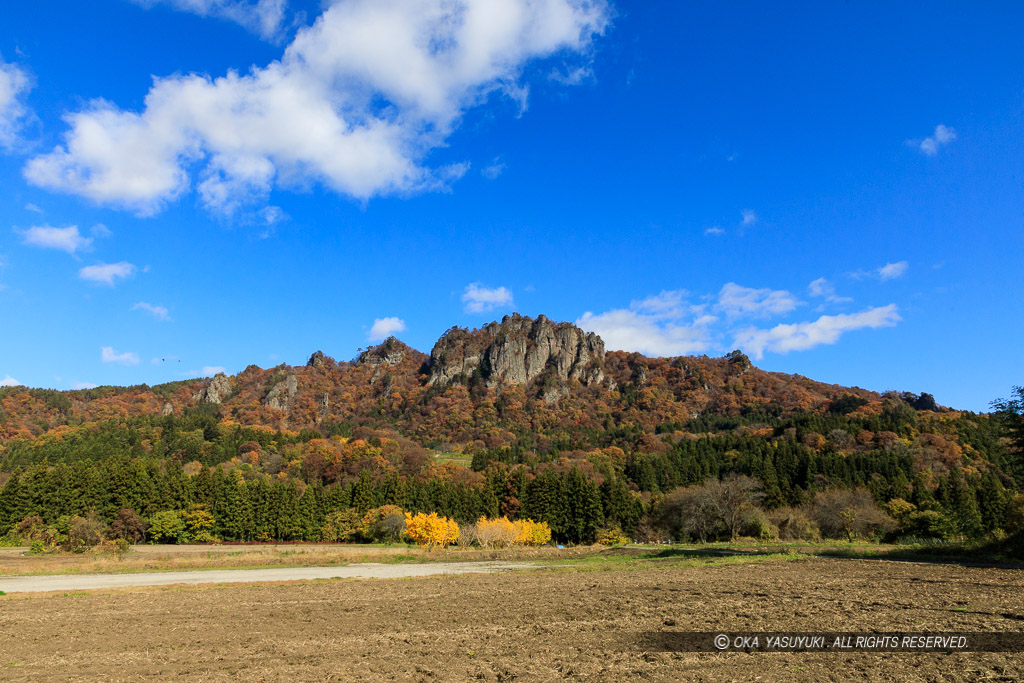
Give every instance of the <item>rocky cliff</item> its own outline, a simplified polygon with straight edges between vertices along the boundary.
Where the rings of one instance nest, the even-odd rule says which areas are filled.
[[[555,323],[541,314],[535,319],[515,314],[476,330],[470,331],[454,327],[439,339],[431,353],[428,384],[443,386],[478,373],[489,387],[504,382],[521,385],[529,384],[546,373],[561,380],[576,380],[586,385],[600,383],[604,378],[603,368],[605,356],[604,343],[597,335],[585,332],[571,323]]]

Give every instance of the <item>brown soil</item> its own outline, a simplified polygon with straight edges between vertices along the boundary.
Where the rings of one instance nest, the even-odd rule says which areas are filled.
[[[85,594],[10,595],[0,598],[0,678],[14,680],[240,679],[257,681],[330,680],[681,680],[1021,680],[1024,670],[1020,653],[898,654],[858,653],[751,654],[647,653],[620,645],[617,634],[667,629],[677,631],[1024,631],[1024,571],[864,560],[811,559],[698,568],[603,571],[548,571],[399,580],[327,581],[291,584],[112,590]]]

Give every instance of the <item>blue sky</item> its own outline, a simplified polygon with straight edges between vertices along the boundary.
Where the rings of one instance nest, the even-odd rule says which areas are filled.
[[[224,369],[302,363],[316,348],[343,360],[390,332],[425,352],[450,325],[475,327],[513,311],[573,321],[604,336],[608,346],[658,355],[721,354],[740,346],[761,366],[838,384],[933,393],[940,403],[979,411],[1023,381],[1024,131],[1024,11],[1018,3],[727,3],[435,0],[96,0],[86,3],[57,0],[5,7],[0,46],[0,381],[55,388],[164,382]]]

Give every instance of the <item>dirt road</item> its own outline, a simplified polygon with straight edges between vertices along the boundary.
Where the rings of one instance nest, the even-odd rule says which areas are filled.
[[[455,563],[405,564],[387,564],[365,563],[349,566],[323,567],[294,567],[258,569],[186,571],[125,574],[63,575],[0,577],[0,591],[8,593],[24,592],[79,591],[134,586],[154,586],[182,584],[268,582],[339,578],[404,578],[448,574],[487,573],[533,567],[528,563],[494,562],[460,562]]]

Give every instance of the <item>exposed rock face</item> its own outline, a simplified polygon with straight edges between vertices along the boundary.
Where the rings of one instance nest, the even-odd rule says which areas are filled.
[[[307,363],[307,367],[321,368],[327,366],[332,366],[336,364],[334,360],[328,356],[327,356],[320,350],[316,350],[310,357]]]
[[[294,373],[289,373],[286,378],[273,386],[267,395],[265,402],[266,406],[279,410],[286,411],[290,410],[294,402],[294,398],[298,388],[298,379]]]
[[[461,375],[470,375],[478,371],[490,387],[502,382],[527,385],[547,371],[560,380],[573,379],[589,385],[603,380],[604,343],[597,335],[585,332],[571,323],[555,323],[542,315],[535,319],[515,314],[472,332],[454,327],[439,339],[432,350],[428,384],[447,385]]]
[[[193,397],[194,400],[218,404],[224,399],[231,394],[232,389],[230,379],[223,373],[219,373],[207,383],[205,387],[198,392]]]
[[[388,338],[380,344],[369,348],[358,356],[356,363],[364,363],[373,366],[384,364],[393,366],[400,363],[413,352],[411,348],[393,336]]]

